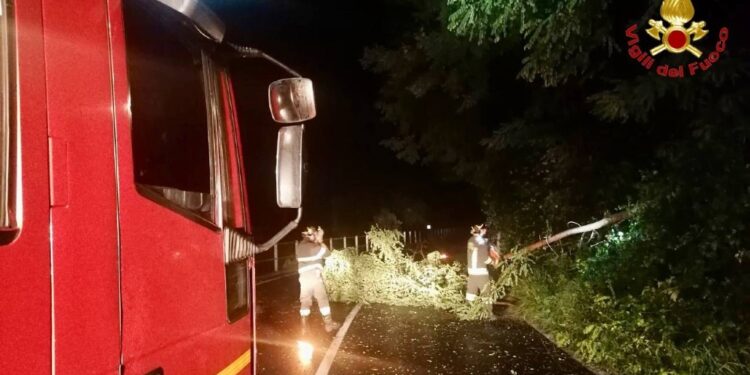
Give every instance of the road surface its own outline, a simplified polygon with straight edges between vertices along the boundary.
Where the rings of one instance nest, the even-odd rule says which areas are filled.
[[[528,325],[499,310],[496,305],[496,313],[502,317],[495,322],[462,322],[447,313],[432,309],[373,305],[360,306],[356,314],[351,314],[356,305],[332,303],[332,314],[337,321],[342,322],[351,315],[351,321],[345,335],[339,332],[340,339],[324,331],[319,313],[315,310],[306,330],[302,329],[298,312],[298,285],[297,278],[293,275],[262,283],[257,286],[257,341],[258,345],[257,370],[260,375],[283,374],[341,374],[501,374],[520,375],[543,374],[593,374]]]

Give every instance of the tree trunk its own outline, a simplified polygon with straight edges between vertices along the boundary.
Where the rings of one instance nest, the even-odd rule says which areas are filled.
[[[608,226],[613,225],[628,219],[632,216],[631,213],[626,211],[614,214],[606,217],[596,222],[586,225],[564,231],[547,238],[534,243],[523,248],[518,252],[525,253],[530,253],[552,243],[557,242],[567,237],[600,229]]]

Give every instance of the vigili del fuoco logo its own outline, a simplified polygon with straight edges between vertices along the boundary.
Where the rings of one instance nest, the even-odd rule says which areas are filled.
[[[646,34],[658,42],[654,46],[642,47],[637,23],[631,26],[625,31],[629,46],[628,53],[631,58],[635,60],[647,70],[651,71],[656,65],[656,71],[660,76],[672,78],[682,78],[686,76],[694,76],[702,72],[708,71],[720,59],[721,55],[726,49],[729,36],[729,30],[726,26],[719,30],[717,40],[711,51],[703,51],[692,43],[706,38],[711,33],[705,21],[695,21],[695,8],[690,0],[664,0],[660,9],[661,20],[649,19],[650,28],[646,30]],[[676,54],[688,54],[695,60],[683,65],[673,66],[666,64],[657,64],[657,56],[665,52]]]

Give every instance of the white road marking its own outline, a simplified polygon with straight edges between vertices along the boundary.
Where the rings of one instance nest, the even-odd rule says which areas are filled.
[[[327,375],[329,372],[339,348],[352,322],[362,306],[362,303],[358,303],[348,315],[344,323],[337,333],[337,334],[328,349],[325,356],[317,370],[315,375]]]

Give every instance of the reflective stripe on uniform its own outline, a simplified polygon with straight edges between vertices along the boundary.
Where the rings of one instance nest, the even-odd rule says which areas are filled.
[[[302,308],[304,309],[300,309],[300,315],[304,317],[309,316],[311,314],[311,310],[308,308]]]
[[[297,258],[298,263],[299,262],[307,262],[319,260],[323,258],[326,252],[326,248],[325,247],[321,247],[321,249],[318,254],[308,257],[303,257]]]
[[[468,270],[468,274],[471,275],[479,276],[480,275],[489,275],[487,268],[469,268]]]
[[[308,271],[315,269],[323,270],[323,266],[319,264],[314,264],[305,266],[299,268],[298,271],[300,274],[305,272]]]
[[[320,307],[320,311],[321,315],[326,316],[330,315],[331,314],[331,310],[329,306],[325,306],[327,307]]]

